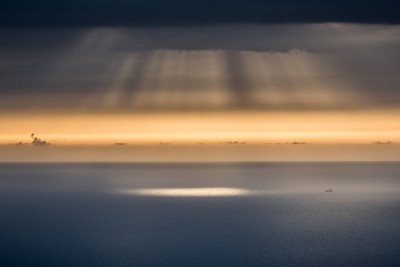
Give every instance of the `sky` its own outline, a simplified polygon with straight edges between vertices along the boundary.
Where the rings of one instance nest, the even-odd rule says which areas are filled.
[[[185,1],[123,1],[33,1],[21,0],[1,3],[0,15],[0,161],[73,160],[84,149],[92,149],[92,153],[86,156],[86,160],[141,160],[142,152],[133,157],[132,151],[150,151],[146,160],[203,159],[212,152],[221,160],[319,160],[400,160],[400,93],[399,89],[400,49],[399,3],[395,1],[364,1],[360,3],[345,1],[204,1],[197,0]],[[40,143],[32,143],[34,136],[52,144],[37,150]],[[106,147],[100,154],[98,146]]]

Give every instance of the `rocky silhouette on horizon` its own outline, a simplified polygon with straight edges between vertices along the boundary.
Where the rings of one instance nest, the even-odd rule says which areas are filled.
[[[31,135],[32,140],[31,144],[37,146],[42,146],[51,145],[51,144],[44,140],[43,140],[36,136],[35,135],[33,132]]]

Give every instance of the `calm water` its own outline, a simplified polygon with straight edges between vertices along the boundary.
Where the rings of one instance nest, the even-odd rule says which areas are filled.
[[[400,266],[400,163],[238,163],[234,164],[0,164],[0,266],[74,266],[307,266]],[[330,194],[325,189],[334,189]]]

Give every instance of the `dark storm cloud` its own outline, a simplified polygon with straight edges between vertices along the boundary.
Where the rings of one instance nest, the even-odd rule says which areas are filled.
[[[200,25],[226,23],[283,23],[338,22],[380,23],[400,23],[398,12],[400,5],[399,1],[391,0],[369,0],[359,1],[337,0],[305,0],[301,1],[295,0],[280,1],[276,0],[191,0],[184,1],[176,0],[64,0],[57,1],[53,0],[33,1],[29,0],[16,0],[12,1],[3,1],[0,7],[0,26],[154,26],[177,25]]]

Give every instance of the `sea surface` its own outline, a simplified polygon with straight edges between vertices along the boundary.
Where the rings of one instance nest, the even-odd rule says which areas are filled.
[[[59,267],[100,266],[139,266],[143,267],[170,266],[241,266],[319,266],[400,266],[400,163],[392,162],[346,163],[342,162],[320,163],[282,163],[106,163],[0,164],[0,266],[53,266]]]

